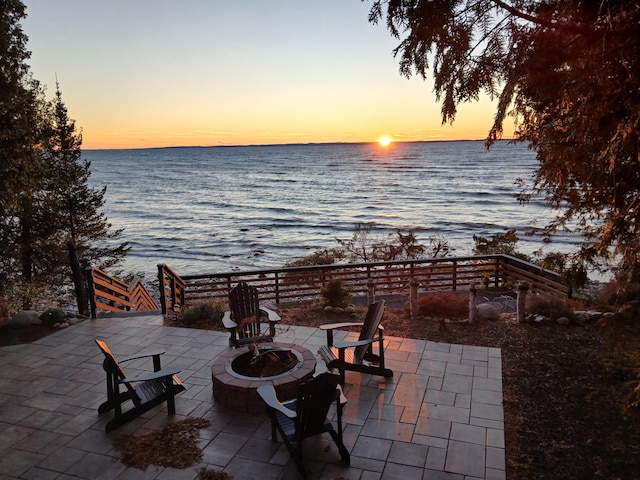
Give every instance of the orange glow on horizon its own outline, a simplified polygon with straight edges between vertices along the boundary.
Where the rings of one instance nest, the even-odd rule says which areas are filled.
[[[378,140],[378,142],[381,146],[385,147],[389,146],[392,142],[392,140],[389,136],[383,135],[385,136],[381,136]]]

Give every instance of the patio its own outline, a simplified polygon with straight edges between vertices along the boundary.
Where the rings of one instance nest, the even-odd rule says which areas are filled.
[[[211,365],[214,359],[229,348],[226,333],[163,326],[162,315],[136,315],[86,320],[31,344],[0,348],[0,478],[43,479],[197,479],[197,467],[226,471],[236,479],[293,479],[301,478],[282,443],[271,443],[268,416],[233,413],[216,404],[212,394]],[[305,440],[306,464],[311,479],[460,479],[506,479],[500,350],[388,337],[386,348],[387,365],[395,372],[391,380],[348,371],[344,392],[348,399],[344,414],[345,443],[351,452],[351,466],[342,465],[330,437]],[[179,366],[186,390],[176,398],[176,416],[167,417],[165,403],[108,435],[103,429],[111,413],[99,416],[96,409],[106,396],[105,374],[102,368],[103,357],[93,339],[104,339],[118,358],[152,347],[165,348],[162,366]],[[212,425],[199,431],[203,462],[183,470],[151,466],[144,471],[123,466],[111,442],[123,433],[142,434],[187,417],[203,417]],[[275,341],[299,344],[314,352],[325,342],[325,333],[312,327],[281,327]],[[128,375],[136,375],[135,364],[127,367]],[[324,370],[324,363],[318,359],[316,372]]]

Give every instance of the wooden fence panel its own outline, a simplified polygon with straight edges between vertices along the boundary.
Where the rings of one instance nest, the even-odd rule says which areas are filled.
[[[467,290],[470,284],[493,286],[515,285],[516,281],[526,281],[532,285],[532,289],[561,295],[566,294],[566,289],[560,281],[559,275],[513,257],[502,255],[488,255],[484,256],[461,257],[354,264],[339,264],[284,268],[279,269],[184,276],[180,277],[166,265],[160,266],[163,286],[162,298],[168,298],[163,307],[171,310],[176,303],[181,307],[212,299],[226,304],[228,291],[241,280],[254,285],[259,291],[261,301],[279,303],[310,300],[318,297],[321,287],[332,278],[342,279],[357,294],[368,295],[373,286],[377,295],[392,294],[408,295],[411,281],[419,281],[419,292]]]
[[[158,308],[154,300],[141,282],[138,277],[129,285],[97,268],[91,267],[86,270],[86,278],[88,286],[89,298],[92,318],[97,318],[99,311],[116,312],[148,310],[157,310]]]

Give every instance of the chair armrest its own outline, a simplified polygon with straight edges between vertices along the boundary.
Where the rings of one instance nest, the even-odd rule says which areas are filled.
[[[141,352],[134,355],[119,359],[119,363],[123,363],[129,361],[144,358],[153,357],[161,355],[165,353],[165,350],[153,350],[155,351],[151,351]]]
[[[257,388],[257,392],[268,407],[279,411],[289,418],[294,418],[297,416],[296,412],[290,409],[285,406],[279,401],[277,397],[276,392],[272,385],[264,385]]]
[[[235,321],[231,319],[231,311],[225,311],[223,315],[222,320],[224,327],[228,329],[233,329],[238,327],[238,325]],[[264,307],[260,307],[260,311],[266,315],[269,322],[273,323],[277,322],[281,320],[281,318],[275,311],[268,309]]]
[[[340,405],[343,406],[347,403],[348,400],[347,399],[343,392],[341,385],[338,384],[337,387],[338,392],[339,390],[338,400]]]
[[[180,373],[181,369],[174,367],[167,367],[156,372],[152,372],[143,374],[135,377],[129,377],[119,380],[119,384],[149,381],[172,376],[178,373]]]
[[[264,313],[266,315],[269,322],[277,322],[281,320],[281,317],[274,311],[265,307],[260,306],[260,311]]]
[[[333,330],[338,328],[342,328],[358,326],[362,327],[365,324],[362,322],[345,322],[341,323],[337,323],[320,325],[319,328],[322,330]]]
[[[380,340],[380,337],[376,337],[374,338],[356,341],[340,341],[332,343],[334,348],[340,349],[338,350],[352,347],[356,347],[370,344],[374,343]]]
[[[224,327],[228,329],[232,329],[237,328],[238,324],[234,321],[231,318],[231,312],[229,311],[225,311],[223,315],[222,320]]]

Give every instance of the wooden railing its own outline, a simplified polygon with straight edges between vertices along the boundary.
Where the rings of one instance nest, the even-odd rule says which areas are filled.
[[[261,301],[280,303],[295,301],[305,301],[317,298],[321,288],[329,279],[338,278],[351,287],[354,294],[364,294],[372,298],[377,295],[394,294],[408,294],[411,284],[417,284],[420,292],[466,290],[471,283],[496,287],[514,286],[519,281],[527,281],[530,291],[565,297],[567,291],[558,274],[535,265],[506,255],[488,255],[471,257],[455,257],[387,262],[323,265],[224,273],[180,276],[165,264],[158,265],[161,290],[161,302],[164,314],[177,313],[187,306],[208,300],[216,300],[226,304],[229,290],[241,279],[259,288]]]
[[[541,293],[562,298],[566,298],[568,293],[568,287],[563,283],[559,274],[536,265],[510,256],[504,255],[500,264],[500,274],[503,278],[507,278],[510,283],[524,282],[528,284],[532,293]]]
[[[91,318],[97,318],[99,311],[117,312],[151,310],[158,310],[158,307],[149,293],[141,282],[138,277],[129,285],[118,279],[95,267],[91,267],[86,270],[86,276],[87,280],[91,314]]]
[[[179,314],[185,306],[185,296],[186,284],[167,264],[158,264],[158,276],[160,291],[160,302],[163,315],[168,316]]]
[[[130,285],[128,289],[132,308],[134,311],[153,310],[158,310],[159,308],[155,301],[142,283],[140,277],[137,277]]]

